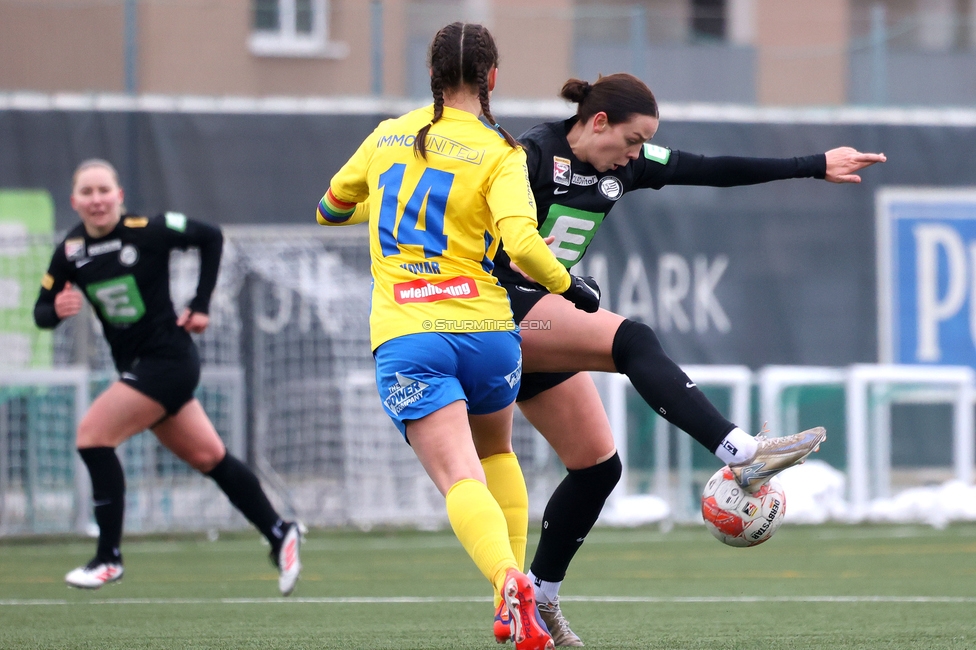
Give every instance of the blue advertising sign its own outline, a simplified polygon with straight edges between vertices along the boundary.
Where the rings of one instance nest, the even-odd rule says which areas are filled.
[[[881,362],[913,364],[939,364],[976,366],[976,190],[941,189],[886,188],[879,191],[877,197],[877,226],[879,333],[879,358]]]

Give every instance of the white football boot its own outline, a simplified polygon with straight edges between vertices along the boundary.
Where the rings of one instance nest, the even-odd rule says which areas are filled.
[[[585,643],[571,629],[560,608],[558,598],[550,603],[538,603],[537,608],[540,615],[547,626],[555,646],[558,647],[583,647]]]
[[[797,434],[782,437],[768,438],[762,432],[755,437],[758,443],[758,450],[753,458],[743,463],[729,466],[737,484],[749,493],[754,493],[772,477],[788,468],[802,463],[808,455],[818,450],[820,445],[826,438],[826,430],[822,427],[816,427]]]
[[[272,558],[279,571],[279,590],[283,596],[287,596],[293,592],[298,581],[301,568],[300,555],[300,547],[304,535],[307,530],[301,522],[295,521],[287,524],[287,529],[277,555]]]
[[[75,569],[66,574],[65,581],[69,586],[86,589],[97,589],[107,583],[120,581],[124,571],[121,563],[103,561],[96,557],[86,565]]]

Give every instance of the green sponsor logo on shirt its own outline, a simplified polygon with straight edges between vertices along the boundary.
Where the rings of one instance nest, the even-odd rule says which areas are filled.
[[[145,312],[145,306],[133,275],[125,275],[120,277],[105,281],[88,285],[85,290],[93,303],[97,305],[105,320],[114,325],[134,323],[141,319]]]
[[[552,205],[540,231],[543,237],[555,236],[555,240],[548,246],[560,262],[567,268],[571,268],[581,259],[606,214],[575,209],[559,205]]]
[[[645,143],[643,146],[644,157],[659,163],[663,165],[667,163],[669,159],[671,151],[667,148],[658,146],[650,143]]]

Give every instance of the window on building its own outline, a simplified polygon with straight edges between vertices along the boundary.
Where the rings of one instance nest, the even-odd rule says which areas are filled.
[[[976,49],[976,0],[852,0],[850,13],[851,19],[851,34],[855,49],[872,47],[873,39],[880,38],[885,47],[892,50],[926,52],[950,52]]]
[[[726,36],[725,0],[692,0],[691,7],[691,32],[693,40],[724,40]]]
[[[252,0],[252,29],[249,44],[251,52],[260,56],[279,56],[341,58],[348,55],[348,46],[329,40],[329,0]]]

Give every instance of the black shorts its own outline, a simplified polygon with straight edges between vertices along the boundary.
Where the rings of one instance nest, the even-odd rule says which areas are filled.
[[[181,356],[167,357],[154,356],[137,358],[124,369],[120,369],[120,381],[128,385],[159,403],[164,407],[168,415],[174,415],[186,404],[192,400],[200,378],[200,359],[195,346],[190,346]]]
[[[520,323],[524,320],[530,310],[545,296],[550,294],[544,287],[534,285],[501,282],[501,286],[508,292],[515,323]],[[519,402],[528,400],[549,389],[567,380],[577,373],[573,372],[548,372],[546,373],[524,373],[521,378],[521,383],[516,401]]]

